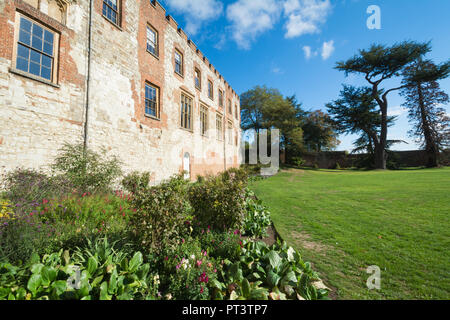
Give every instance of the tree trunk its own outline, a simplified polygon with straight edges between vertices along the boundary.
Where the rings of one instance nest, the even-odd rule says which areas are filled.
[[[431,130],[429,122],[427,118],[427,111],[424,104],[423,94],[420,82],[417,87],[418,93],[419,106],[421,114],[422,122],[423,134],[424,134],[426,150],[427,154],[427,167],[431,168],[439,166],[438,159],[438,155],[439,151],[437,146],[433,138],[432,130]]]
[[[381,113],[381,124],[380,141],[375,146],[375,168],[385,170],[386,168],[387,154],[385,150],[386,149],[387,139],[387,102],[383,102],[381,106],[380,105]]]
[[[377,169],[381,169],[385,170],[386,169],[386,165],[387,155],[385,151],[385,148],[380,144],[376,144],[375,147],[375,168]]]

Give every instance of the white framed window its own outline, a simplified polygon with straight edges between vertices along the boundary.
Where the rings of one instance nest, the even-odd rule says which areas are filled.
[[[156,56],[157,57],[159,56],[158,39],[158,33],[155,29],[148,25],[147,26],[147,51]]]
[[[16,26],[14,54],[14,69],[49,82],[56,83],[57,78],[58,56],[57,49],[59,45],[59,34],[56,32],[45,27],[38,22],[28,17],[24,16],[16,12]]]

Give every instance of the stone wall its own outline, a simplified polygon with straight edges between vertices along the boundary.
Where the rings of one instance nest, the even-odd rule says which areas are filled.
[[[121,21],[117,26],[102,15],[103,1],[94,0],[88,126],[88,147],[95,149],[105,147],[123,161],[125,171],[139,170],[153,172],[152,178],[155,183],[183,170],[183,156],[189,152],[191,177],[201,174],[214,173],[239,164],[238,149],[240,142],[240,119],[234,114],[235,104],[240,111],[239,97],[209,61],[179,27],[158,2],[122,0]],[[66,23],[62,24],[21,0],[4,0],[0,7],[0,167],[4,170],[10,170],[18,166],[36,168],[48,165],[64,142],[82,141],[84,134],[87,86],[89,8],[89,0],[67,1],[68,5]],[[58,76],[56,83],[51,84],[12,72],[15,64],[14,54],[17,11],[58,33],[60,37]],[[145,116],[145,86],[147,82],[159,87],[160,120]],[[181,93],[193,98],[193,130],[189,131],[180,127],[180,105]],[[158,31],[159,39],[159,56],[155,57],[146,50],[146,30],[148,24]],[[223,129],[230,120],[233,125],[232,142],[227,141],[228,134],[224,133],[225,140],[216,138],[216,112],[224,116]],[[205,137],[200,134],[200,104],[208,108],[209,131]],[[180,76],[174,72],[174,48],[184,53],[184,77]],[[224,91],[224,106],[231,99],[233,114],[227,114],[227,108],[218,107],[218,88]],[[201,91],[194,86],[194,67],[200,69],[202,77]],[[214,100],[209,99],[207,92],[207,78],[214,82]]]
[[[332,151],[328,152],[313,152],[305,153],[300,156],[305,162],[305,166],[309,166],[311,167],[317,164],[319,168],[332,169],[336,167],[336,163],[339,163],[341,168],[346,168],[355,167],[358,161],[366,157],[366,154],[349,154],[343,151]],[[393,151],[390,158],[396,162],[402,167],[417,167],[426,166],[427,162],[426,152],[422,150],[415,150],[411,151]],[[450,150],[440,153],[440,164],[446,166],[450,166]],[[292,164],[292,161],[288,158],[287,162]]]

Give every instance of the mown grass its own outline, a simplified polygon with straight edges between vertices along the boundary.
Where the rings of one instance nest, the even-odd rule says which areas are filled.
[[[450,168],[438,169],[421,169],[390,171],[312,170],[288,169],[271,178],[253,183],[251,187],[270,209],[275,226],[283,238],[302,252],[305,259],[311,261],[329,286],[333,287],[335,297],[339,299],[450,299]],[[381,290],[368,290],[366,283],[369,276],[365,270],[372,265],[381,267]]]

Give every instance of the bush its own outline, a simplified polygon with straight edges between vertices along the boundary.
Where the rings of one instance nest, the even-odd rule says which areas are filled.
[[[215,280],[219,266],[208,254],[206,250],[202,250],[201,244],[197,239],[190,238],[183,242],[176,248],[166,251],[164,259],[164,274],[162,274],[162,285],[166,285],[166,291],[165,298],[179,300],[207,300],[211,298],[210,287],[211,289],[211,283]]]
[[[230,229],[241,229],[245,216],[245,189],[247,185],[248,176],[244,170],[235,169],[231,169],[216,176],[207,177],[205,181],[194,184],[189,191],[189,198],[194,210],[194,217],[196,225],[202,229],[211,229],[215,231],[226,231]]]
[[[292,160],[294,165],[298,167],[300,167],[304,166],[306,162],[300,157],[293,157]]]
[[[267,236],[267,229],[271,224],[270,213],[262,203],[262,201],[256,199],[253,192],[247,189],[246,200],[246,216],[243,227],[244,231],[244,235],[252,237],[256,237],[261,238]]]
[[[131,200],[132,206],[138,210],[133,216],[130,221],[129,229],[131,234],[137,242],[138,245],[148,249],[159,251],[166,246],[173,246],[184,236],[188,233],[191,217],[192,210],[187,197],[187,182],[180,174],[157,186],[138,190]]]
[[[53,170],[64,175],[80,193],[91,192],[101,192],[110,191],[113,183],[121,174],[120,161],[114,156],[108,157],[104,149],[99,154],[89,149],[85,150],[83,144],[65,144],[60,150],[52,166]]]
[[[339,170],[341,170],[341,167],[339,163],[337,161],[334,168],[334,169]]]
[[[85,248],[79,249],[72,255],[67,251],[62,250],[42,257],[35,255],[25,264],[15,266],[8,263],[0,263],[0,300],[9,299],[22,300],[132,300],[156,299],[159,281],[157,274],[150,273],[150,265],[143,262],[143,255],[139,252],[133,252],[115,247],[105,239],[99,239]]]
[[[67,193],[72,191],[72,185],[67,179],[62,176],[50,176],[45,173],[44,172],[32,169],[23,169],[19,168],[6,174],[3,181],[4,187],[6,190],[5,194],[7,198],[16,203],[20,203],[20,205],[29,205],[35,202],[41,202],[43,199]]]
[[[209,256],[219,260],[228,259],[232,261],[239,260],[241,250],[242,240],[240,234],[238,230],[232,231],[225,233],[218,233],[208,230],[198,237],[202,247],[208,252]]]
[[[126,175],[122,181],[122,185],[124,189],[131,193],[135,194],[136,193],[140,190],[144,190],[145,189],[149,186],[150,180],[150,176],[151,176],[150,172],[144,172],[140,173],[140,172],[135,171],[131,173],[127,175]]]
[[[32,203],[30,208],[25,206],[17,205],[13,218],[2,219],[0,229],[0,254],[11,262],[26,261],[32,253],[45,254],[62,248],[71,249],[86,242],[86,238],[102,235],[107,235],[112,238],[121,238],[125,232],[128,219],[134,212],[128,202],[128,198],[122,195],[90,195],[86,194],[81,196],[73,195],[52,199],[44,199],[41,203],[36,202]]]

